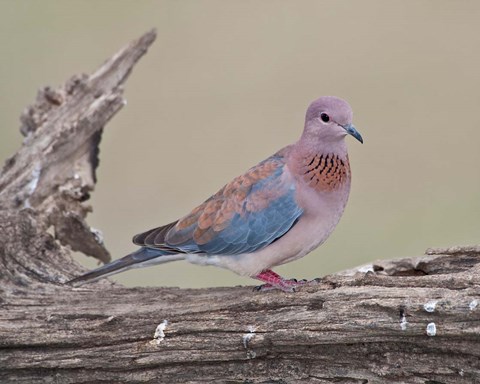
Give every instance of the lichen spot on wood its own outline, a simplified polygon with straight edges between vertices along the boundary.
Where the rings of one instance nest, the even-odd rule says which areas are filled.
[[[252,359],[256,357],[256,352],[250,349],[249,347],[249,343],[255,336],[255,327],[251,325],[250,324],[247,328],[249,332],[250,333],[247,333],[242,336],[242,340],[244,348],[247,350],[247,357],[248,359]]]
[[[426,328],[426,332],[428,336],[435,336],[436,334],[436,324],[433,322],[432,322],[428,324]]]
[[[402,311],[400,322],[400,327],[402,331],[405,331],[407,328],[408,323],[406,318],[405,311]]]
[[[154,334],[154,340],[155,340],[157,345],[159,345],[161,341],[163,341],[165,337],[165,332],[166,327],[168,324],[168,320],[163,320],[157,327]]]
[[[470,311],[472,311],[476,309],[478,305],[478,300],[475,299],[473,300],[469,303],[469,307]]]
[[[436,300],[432,300],[424,304],[424,307],[425,311],[429,312],[430,313],[434,312],[436,307],[437,302]]]

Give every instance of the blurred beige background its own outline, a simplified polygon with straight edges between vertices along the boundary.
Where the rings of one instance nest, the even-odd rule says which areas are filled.
[[[37,88],[46,85],[58,86],[74,73],[90,72],[123,45],[153,27],[158,28],[158,40],[136,68],[126,86],[127,105],[107,127],[102,142],[98,184],[91,203],[95,208],[89,222],[104,232],[106,244],[116,258],[133,250],[132,235],[182,216],[233,177],[297,138],[303,127],[304,110],[310,101],[321,95],[335,95],[348,99],[355,112],[354,122],[366,140],[363,146],[351,139],[349,145],[354,179],[350,201],[342,221],[328,242],[307,257],[276,270],[288,277],[312,278],[380,258],[420,255],[427,247],[480,243],[480,1],[471,1],[203,1],[0,1],[0,45],[2,49],[0,68],[0,156],[3,160],[17,149],[21,141],[18,119],[21,109],[34,100]],[[119,274],[114,278],[128,285],[157,285],[191,287],[249,284],[256,282],[217,268],[192,266],[182,262]],[[96,261],[80,257],[92,268]]]

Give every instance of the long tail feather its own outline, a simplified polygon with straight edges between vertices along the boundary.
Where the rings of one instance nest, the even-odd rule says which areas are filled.
[[[70,285],[81,285],[88,282],[92,282],[104,277],[122,272],[134,268],[139,268],[184,259],[184,254],[174,254],[161,250],[143,247],[138,250],[121,258],[75,278],[64,283]]]

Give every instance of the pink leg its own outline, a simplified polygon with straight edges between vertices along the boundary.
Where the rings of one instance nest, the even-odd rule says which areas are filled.
[[[306,280],[299,281],[292,279],[290,280],[282,278],[281,276],[271,270],[264,270],[259,274],[253,277],[266,283],[256,288],[257,290],[261,291],[265,291],[275,289],[279,289],[285,292],[294,292],[296,286],[302,285],[306,283]]]

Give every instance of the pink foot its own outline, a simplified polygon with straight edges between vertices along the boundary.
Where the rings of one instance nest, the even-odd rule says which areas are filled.
[[[253,278],[263,281],[267,284],[256,287],[255,286],[255,290],[260,291],[267,291],[277,289],[279,289],[285,292],[294,292],[296,287],[304,284],[308,281],[304,280],[298,281],[295,279],[285,279],[276,273],[271,270],[265,270]]]

